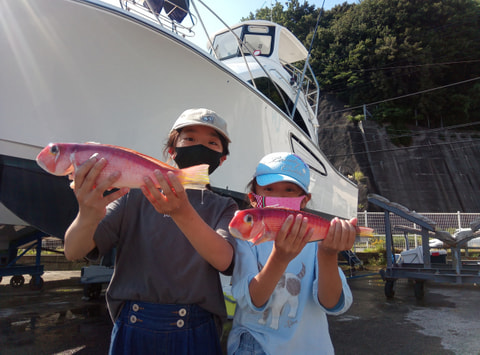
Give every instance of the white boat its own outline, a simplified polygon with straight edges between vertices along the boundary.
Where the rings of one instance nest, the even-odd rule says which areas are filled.
[[[233,31],[221,31],[211,37],[211,54],[188,41],[193,31],[164,12],[168,2],[148,0],[145,5],[126,0],[116,5],[94,0],[0,0],[0,51],[1,55],[0,92],[0,225],[29,224],[49,234],[62,238],[65,230],[76,214],[77,206],[67,178],[49,175],[36,166],[35,158],[39,151],[50,142],[82,142],[91,141],[128,147],[163,160],[162,149],[167,135],[174,121],[186,108],[203,107],[214,110],[227,121],[232,140],[230,155],[222,167],[211,176],[212,186],[220,192],[241,199],[257,163],[266,154],[277,151],[291,151],[302,157],[311,167],[311,191],[313,196],[308,208],[324,216],[350,218],[357,215],[357,187],[334,168],[318,147],[317,116],[319,91],[309,69],[293,69],[292,63],[307,59],[307,50],[288,29],[268,21],[250,21],[232,26]],[[198,25],[201,13],[188,13],[185,21],[193,19]],[[202,1],[190,0],[190,9],[199,9]],[[237,37],[245,43],[239,51]],[[153,16],[151,9],[161,12]]]

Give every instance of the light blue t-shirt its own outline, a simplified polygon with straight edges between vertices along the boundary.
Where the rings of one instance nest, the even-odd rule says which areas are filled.
[[[318,274],[317,253],[318,243],[308,243],[299,255],[290,262],[284,274],[270,298],[264,306],[260,308],[253,306],[249,291],[249,284],[266,262],[272,250],[273,241],[263,243],[256,246],[249,242],[243,241],[237,241],[235,266],[232,278],[232,295],[238,301],[232,327],[228,340],[228,354],[232,354],[238,348],[241,334],[247,332],[251,334],[263,348],[267,354],[335,354],[329,333],[327,315],[338,315],[348,310],[352,303],[352,294],[342,270],[338,270],[342,280],[343,290],[342,296],[334,309],[327,309],[318,302]]]

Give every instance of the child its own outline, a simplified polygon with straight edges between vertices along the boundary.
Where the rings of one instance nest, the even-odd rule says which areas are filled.
[[[328,329],[327,315],[341,314],[349,308],[352,302],[352,296],[344,275],[338,266],[337,255],[340,251],[350,249],[354,244],[356,219],[349,221],[333,219],[327,236],[323,241],[307,243],[313,231],[307,227],[307,219],[299,213],[295,219],[291,216],[287,218],[275,240],[262,243],[255,246],[248,241],[237,241],[235,266],[232,281],[232,295],[238,301],[232,328],[228,340],[228,354],[333,354],[334,352]],[[310,180],[309,168],[298,156],[288,153],[273,153],[264,157],[258,165],[253,179],[249,184],[251,191],[249,198],[253,207],[277,206],[299,210],[304,208],[312,196],[307,192]]]
[[[221,354],[219,336],[222,330],[222,321],[227,317],[218,270],[229,275],[233,269],[234,241],[228,232],[228,224],[238,207],[232,199],[223,197],[208,190],[185,189],[172,172],[164,176],[158,170],[154,173],[162,189],[157,189],[151,179],[145,177],[145,186],[140,190],[121,189],[105,197],[102,193],[122,174],[118,172],[111,175],[108,181],[95,185],[95,180],[107,162],[93,157],[78,169],[75,175],[75,192],[79,205],[78,215],[67,231],[65,237],[65,256],[70,260],[80,259],[88,254],[89,258],[98,258],[116,247],[115,270],[106,295],[108,308],[114,324],[109,354]],[[206,109],[192,109],[184,112],[173,125],[165,150],[180,168],[206,163],[210,165],[210,173],[225,160],[228,153],[229,138],[225,121],[214,112]]]

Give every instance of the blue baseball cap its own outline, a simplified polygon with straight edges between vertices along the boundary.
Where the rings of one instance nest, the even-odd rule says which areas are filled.
[[[279,182],[290,182],[295,184],[302,188],[307,194],[310,181],[310,174],[308,165],[299,157],[293,153],[285,152],[277,152],[269,154],[262,158],[257,166],[254,177],[260,186],[264,186]]]

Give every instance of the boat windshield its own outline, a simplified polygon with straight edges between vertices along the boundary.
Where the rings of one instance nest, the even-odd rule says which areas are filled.
[[[257,25],[244,25],[232,30],[243,42],[242,50],[244,55],[250,55],[250,53],[257,56],[270,56],[273,50],[273,36],[275,28],[271,26]],[[222,60],[238,56],[241,56],[238,46],[238,42],[234,34],[229,31],[214,36],[213,47],[218,59]]]

